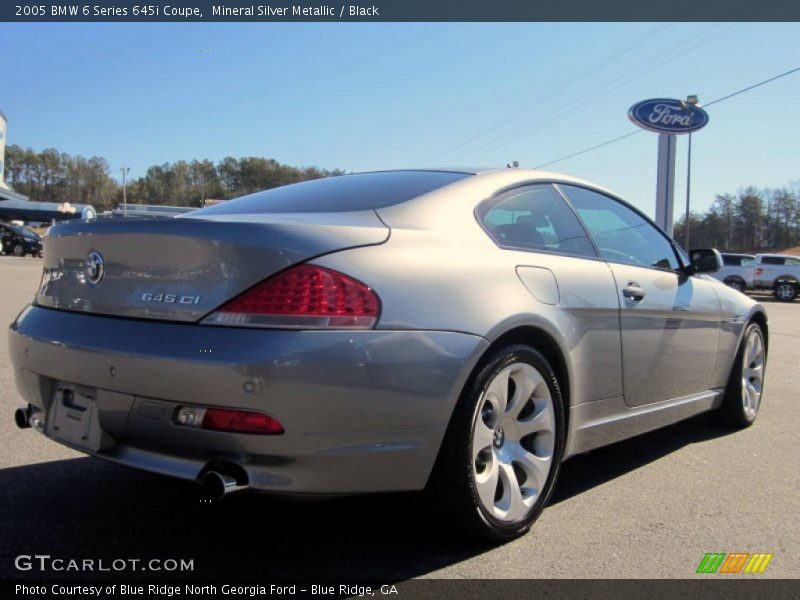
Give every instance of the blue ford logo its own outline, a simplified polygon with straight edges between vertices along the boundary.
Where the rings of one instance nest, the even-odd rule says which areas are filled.
[[[101,254],[97,252],[90,252],[85,263],[85,272],[88,282],[93,285],[97,284],[102,280],[105,271],[104,260]]]
[[[675,99],[648,99],[640,102],[632,106],[628,113],[629,118],[636,124],[644,129],[656,132],[678,134],[689,133],[700,129],[708,123],[710,117],[703,109],[695,105],[687,104]]]

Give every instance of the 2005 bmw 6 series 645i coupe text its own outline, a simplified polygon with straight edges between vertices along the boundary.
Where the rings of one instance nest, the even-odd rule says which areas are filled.
[[[216,496],[247,487],[272,493],[325,495],[427,489],[459,525],[482,538],[509,539],[526,531],[547,502],[563,459],[710,410],[736,428],[751,425],[759,412],[767,353],[767,318],[763,307],[706,275],[722,264],[714,249],[686,254],[642,214],[604,189],[568,176],[506,168],[492,171],[391,171],[348,175],[276,188],[171,219],[104,219],[55,225],[45,239],[44,272],[36,297],[10,327],[10,350],[19,391],[28,404],[16,413],[17,422],[75,449],[126,465],[199,482]]]

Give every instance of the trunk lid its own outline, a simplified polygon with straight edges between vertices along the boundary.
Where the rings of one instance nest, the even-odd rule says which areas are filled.
[[[44,269],[35,303],[44,307],[124,317],[194,322],[232,298],[278,271],[321,255],[352,247],[381,244],[387,240],[390,232],[372,210],[347,213],[234,215],[170,218],[124,219],[116,218],[64,223],[53,226],[44,240]]]

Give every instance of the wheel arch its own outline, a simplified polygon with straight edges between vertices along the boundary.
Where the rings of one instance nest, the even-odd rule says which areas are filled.
[[[796,286],[800,283],[795,275],[791,274],[785,274],[775,278],[773,282],[773,288],[782,283],[790,283]]]
[[[768,355],[769,339],[769,333],[768,322],[766,314],[763,310],[755,310],[748,320],[748,323],[757,323],[761,328],[764,337],[765,355]]]
[[[512,344],[525,344],[537,350],[543,355],[555,372],[556,377],[558,381],[564,407],[566,431],[569,431],[569,420],[571,392],[571,371],[564,352],[555,337],[544,329],[534,325],[518,325],[504,332],[495,338],[485,351],[478,364],[487,356],[500,347]]]

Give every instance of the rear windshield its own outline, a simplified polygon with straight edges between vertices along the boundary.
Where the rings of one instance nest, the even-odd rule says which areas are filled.
[[[283,213],[310,212],[342,212],[378,209],[404,202],[470,176],[463,173],[431,171],[388,171],[337,176],[293,184],[255,193],[194,212],[192,216],[219,214]]]

